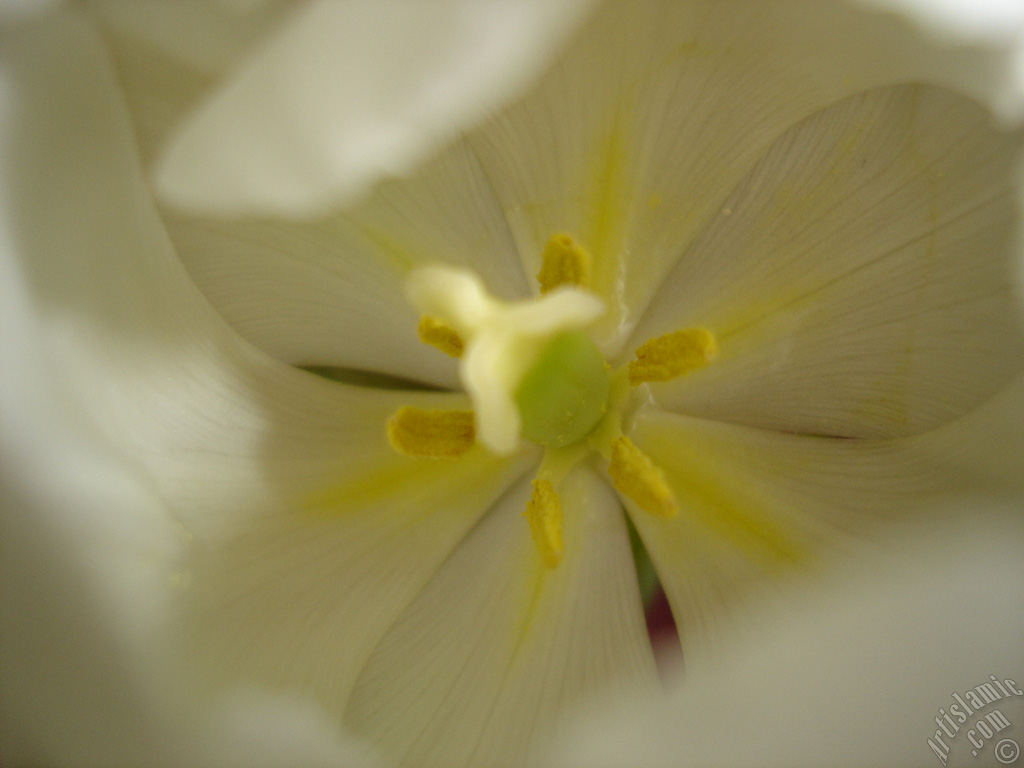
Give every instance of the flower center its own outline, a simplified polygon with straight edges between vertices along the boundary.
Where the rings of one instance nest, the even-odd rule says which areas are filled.
[[[562,556],[562,512],[557,489],[574,465],[596,452],[608,460],[608,475],[616,490],[648,513],[667,517],[676,514],[675,498],[663,472],[624,435],[621,427],[635,387],[676,378],[704,365],[718,352],[714,335],[702,328],[687,328],[649,340],[636,350],[636,359],[612,371],[584,329],[604,313],[604,303],[585,289],[590,273],[590,255],[567,235],[557,234],[545,246],[539,276],[541,297],[521,302],[504,302],[493,297],[474,273],[447,267],[427,267],[412,274],[408,287],[409,298],[423,314],[417,330],[420,340],[460,360],[460,377],[473,403],[473,411],[428,411],[404,406],[388,422],[388,437],[396,451],[421,458],[456,459],[478,443],[500,456],[517,451],[523,437],[545,448],[545,455],[533,483],[533,493],[524,513],[541,559],[548,567],[556,567]]]
[[[610,386],[608,368],[600,351],[583,331],[560,333],[545,344],[517,387],[514,398],[521,418],[523,437],[546,447],[559,448],[578,442],[587,436],[606,412]]]

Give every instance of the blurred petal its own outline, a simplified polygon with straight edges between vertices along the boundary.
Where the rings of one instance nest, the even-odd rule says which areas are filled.
[[[154,707],[152,686],[170,682],[155,647],[168,597],[166,587],[182,542],[164,508],[140,479],[126,470],[123,459],[82,438],[82,419],[66,423],[61,413],[51,412],[45,423],[20,417],[19,411],[44,403],[59,411],[47,371],[31,370],[20,354],[15,367],[5,338],[0,385],[0,406],[5,430],[0,443],[0,578],[4,590],[0,607],[0,655],[4,660],[0,687],[0,759],[5,765],[56,764],[139,765],[155,750],[165,711]],[[3,313],[4,330],[29,331],[24,324],[9,324],[12,313]],[[16,295],[9,289],[3,291],[4,309]]]
[[[5,669],[0,679],[0,758],[4,765],[51,765],[261,767],[376,766],[369,752],[339,728],[337,722],[298,697],[274,697],[252,685],[212,692],[195,660],[173,654],[168,639],[179,631],[170,608],[186,536],[147,481],[121,452],[89,433],[81,412],[67,408],[58,373],[45,367],[49,361],[16,348],[41,341],[19,302],[18,281],[5,272],[1,281],[4,330],[13,332],[0,348],[0,409],[5,427],[0,447],[0,578],[4,597],[0,604],[0,651]],[[0,269],[13,263],[0,258]]]
[[[854,440],[794,435],[653,412],[640,415],[629,437],[664,471],[681,510],[673,519],[662,519],[637,511],[630,515],[649,552],[667,594],[687,651],[699,652],[714,644],[738,599],[753,590],[758,594],[783,573],[804,572],[819,560],[860,540],[879,540],[888,532],[916,522],[930,509],[980,500],[1015,507],[1024,495],[1024,426],[1021,415],[1024,398],[1024,378],[970,415],[923,434],[896,440]]]
[[[230,340],[173,263],[135,165],[130,131],[102,50],[86,25],[66,17],[5,31],[0,48],[0,326],[0,544],[2,675],[0,679],[0,760],[6,765],[207,766],[367,764],[368,756],[306,702],[273,700],[255,690],[209,697],[194,667],[168,647],[171,589],[188,536],[173,515],[174,494],[162,494],[148,454],[132,442],[141,433],[172,455],[176,423],[164,389],[177,374],[185,397],[191,396],[188,368],[178,366],[183,349],[205,346],[190,330],[198,326],[210,332],[212,344]],[[233,719],[239,711],[273,713],[276,727],[254,742]],[[208,447],[189,457],[194,470],[217,476]],[[217,378],[218,367],[208,364],[197,379]],[[144,385],[133,397],[127,378]]]
[[[275,695],[254,688],[241,687],[214,701],[214,705],[202,714],[201,724],[188,733],[168,734],[172,746],[167,750],[175,757],[170,763],[187,768],[202,766],[234,768],[380,768],[383,764],[369,749],[339,727],[335,718],[297,696]],[[151,760],[135,764],[154,765]]]
[[[852,0],[861,6],[892,10],[918,25],[930,36],[947,43],[952,50],[985,52],[986,65],[979,67],[961,68],[959,73],[950,72],[952,79],[960,89],[988,104],[1006,124],[1019,124],[1024,117],[1024,6],[1016,0]]]
[[[712,664],[688,670],[667,701],[608,702],[608,708],[580,730],[551,764],[595,768],[629,765],[641,768],[696,766],[745,766],[769,764],[792,766],[916,766],[941,764],[926,742],[936,732],[936,720],[956,702],[951,696],[990,682],[990,675],[1020,683],[1021,616],[1024,611],[1024,534],[1018,509],[997,517],[983,507],[966,507],[952,523],[938,520],[890,543],[885,555],[850,560],[829,569],[812,589],[806,583],[770,605],[751,609],[759,630],[724,646]],[[994,765],[993,746],[1006,735],[1019,740],[1019,723],[1024,714],[1024,698],[1006,698],[970,717],[952,739],[948,766]],[[974,757],[966,729],[997,708],[1016,727],[992,738]]]
[[[52,10],[60,4],[63,0],[0,0],[0,21],[6,22],[19,21],[29,18],[34,15],[41,14]]]
[[[1021,150],[1024,134],[996,132],[985,111],[946,91],[911,86],[876,90],[836,104],[788,131],[723,204],[705,230],[681,258],[633,336],[630,346],[678,328],[698,326],[712,330],[720,350],[712,365],[670,382],[650,386],[657,401],[667,408],[708,418],[803,433],[858,437],[912,434],[953,418],[978,404],[1024,368],[1021,304],[1014,281],[1020,243]]]
[[[935,31],[966,39],[977,37],[984,39],[991,36],[1011,38],[1024,32],[1024,7],[1014,0],[858,0],[864,4],[887,8],[903,13],[915,21],[930,27]]]
[[[1016,0],[854,0],[865,6],[889,10],[904,16],[938,39],[947,40],[954,44],[984,46],[999,58],[1000,64],[985,78],[971,77],[972,92],[987,99],[997,113],[1008,122],[1019,122],[1024,115],[1024,7]]]
[[[533,78],[587,7],[585,0],[526,0],[510,3],[481,3],[463,0],[423,3],[340,2],[316,0],[295,15],[291,23],[240,70],[186,125],[168,149],[157,179],[168,199],[189,209],[228,214],[263,212],[309,216],[345,202],[382,177],[397,175],[503,103]]]
[[[367,736],[400,765],[517,765],[531,762],[562,725],[566,707],[606,691],[624,697],[649,690],[654,678],[653,658],[644,627],[635,572],[621,509],[611,491],[587,470],[577,470],[560,488],[564,514],[564,556],[554,570],[543,565],[521,513],[529,497],[529,482],[521,483],[482,521],[375,649],[355,688],[346,715],[356,732]]]
[[[430,489],[440,487],[463,500],[452,505],[458,526],[469,527],[474,496],[460,497],[473,481],[499,495],[518,469],[487,456],[439,471],[434,465],[416,465],[412,478],[403,476],[411,461],[392,454],[384,437],[384,421],[400,404],[450,404],[454,396],[367,390],[333,384],[277,363],[247,346],[225,326],[188,281],[162,229],[141,175],[126,113],[102,48],[89,26],[72,15],[38,27],[21,27],[3,39],[3,141],[0,207],[5,286],[2,327],[2,400],[4,469],[20,480],[3,506],[26,516],[12,519],[11,580],[29,580],[9,597],[5,572],[5,608],[37,621],[6,637],[25,667],[4,677],[5,721],[12,701],[23,740],[42,745],[35,754],[96,755],[96,762],[139,765],[153,745],[145,725],[168,717],[168,726],[154,729],[175,743],[174,699],[164,702],[162,690],[182,690],[204,703],[177,710],[190,729],[213,712],[205,706],[224,690],[209,677],[209,690],[200,691],[194,660],[167,638],[183,635],[189,651],[191,624],[169,620],[171,600],[189,603],[203,584],[185,569],[249,529],[278,531],[315,503],[310,494],[327,488],[373,501],[405,491],[407,508],[429,517]],[[455,536],[435,522],[416,549],[442,559]],[[300,764],[323,764],[329,740],[292,754]],[[320,726],[296,714],[294,732],[315,732]],[[82,633],[81,645],[69,655],[63,642]],[[383,470],[376,487],[365,483],[372,468]],[[297,535],[316,530],[319,520],[307,519]],[[195,557],[183,564],[178,553],[187,545]],[[36,629],[46,634],[46,642],[29,642]],[[215,762],[181,757],[186,764]]]
[[[219,2],[212,0],[180,0],[174,3],[166,3],[159,0],[87,0],[82,4],[101,21],[110,36],[123,42],[133,40],[164,61],[176,61],[187,70],[212,76],[223,75],[255,44],[273,28],[272,22],[286,18],[287,12],[282,2],[241,3]]]
[[[110,48],[130,110],[144,164],[148,166],[175,126],[197,107],[203,97],[255,47],[271,35],[296,6],[292,2],[234,3],[206,0],[89,0],[80,3],[97,21]]]
[[[0,651],[5,669],[0,684],[0,757],[4,765],[203,766],[371,766],[371,756],[327,717],[299,699],[283,700],[251,687],[212,698],[196,667],[168,652],[167,637],[174,632],[167,611],[176,554],[183,540],[164,507],[116,455],[110,456],[93,441],[84,443],[68,437],[74,427],[57,418],[48,430],[34,423],[31,437],[17,431],[18,443],[0,446],[0,576],[4,597],[0,607]],[[5,431],[12,426],[10,389],[5,389]],[[48,381],[42,377],[35,382],[42,390]]]

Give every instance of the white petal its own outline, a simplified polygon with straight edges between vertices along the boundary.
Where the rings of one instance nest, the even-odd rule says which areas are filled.
[[[177,758],[171,763],[187,768],[202,766],[230,768],[378,768],[383,764],[367,747],[348,735],[342,735],[335,719],[298,697],[275,695],[257,689],[242,687],[220,698],[203,716],[203,724],[189,733],[179,735],[170,752]]]
[[[1024,44],[1024,6],[1014,0],[854,0],[865,6],[888,10],[902,14],[931,32],[956,41],[988,43],[994,47],[1000,44]]]
[[[958,704],[952,696],[1007,677],[1020,686],[1021,614],[1024,609],[1024,534],[1019,513],[996,518],[983,507],[964,507],[954,522],[945,521],[896,540],[886,556],[862,557],[828,569],[815,587],[791,590],[784,602],[761,607],[757,630],[724,647],[712,665],[688,669],[668,699],[649,702],[609,702],[605,714],[577,733],[552,764],[596,768],[629,765],[645,767],[788,765],[793,766],[919,766],[944,764],[927,744],[937,729],[936,721]],[[998,765],[993,749],[1002,738],[1019,739],[1019,723],[1024,716],[1024,697],[1008,696],[971,715],[952,738],[940,733],[951,749],[948,766]],[[997,708],[1015,727],[984,742],[976,757],[967,730]]]
[[[450,463],[398,456],[387,443],[382,426],[385,415],[368,415],[367,421],[377,420],[376,429],[353,437],[348,451],[338,456],[337,477],[274,510],[239,521],[218,537],[208,537],[192,550],[180,598],[185,643],[200,660],[207,678],[228,683],[247,681],[311,696],[339,718],[354,682],[377,643],[483,515],[537,457],[523,456],[501,461],[479,447]],[[423,407],[453,405],[434,397],[406,397],[406,403]]]
[[[353,197],[382,177],[398,174],[426,156],[438,142],[451,139],[505,101],[533,77],[585,9],[585,1],[482,3],[455,0],[427,3],[338,2],[317,0],[298,12],[290,25],[229,81],[207,105],[192,118],[169,148],[157,180],[168,199],[189,208],[221,213],[272,212],[308,215],[323,211]]]
[[[717,336],[719,353],[710,366],[650,389],[666,408],[705,417],[796,432],[850,436],[882,436],[917,432],[957,416],[989,396],[1024,366],[1019,299],[1014,280],[1020,242],[1020,151],[1024,134],[997,132],[983,110],[943,90],[911,86],[864,93],[822,111],[784,135],[721,206],[705,230],[685,252],[633,336],[629,345],[690,325],[707,328]]]
[[[530,275],[536,272],[545,241],[556,231],[572,231],[596,253],[596,287],[611,306],[602,330],[611,349],[623,341],[667,271],[779,134],[803,117],[844,96],[880,83],[927,78],[944,82],[943,66],[956,73],[970,69],[962,54],[941,49],[887,17],[854,11],[837,4],[757,4],[738,16],[724,3],[610,3],[579,37],[560,62],[520,104],[453,145],[408,177],[381,186],[371,198],[343,216],[318,221],[307,229],[244,224],[237,228],[194,221],[171,227],[197,282],[226,317],[251,341],[284,360],[364,367],[376,348],[392,348],[395,365],[407,360],[429,381],[452,383],[452,367],[415,343],[409,317],[376,318],[376,304],[393,301],[396,271],[433,261],[470,266],[480,272],[491,289],[507,297],[526,294],[530,283],[511,271],[518,255]],[[333,329],[358,320],[366,333],[343,337]],[[275,244],[263,250],[251,240],[254,229]],[[299,274],[292,259],[311,266]]]
[[[530,293],[503,216],[476,157],[463,145],[426,164],[412,178],[381,184],[372,196],[345,212],[312,222],[297,223],[280,220],[247,220],[235,223],[220,220],[172,217],[169,232],[191,275],[220,313],[244,336],[266,352],[288,362],[374,370],[450,386],[457,384],[454,362],[418,341],[415,330],[418,317],[403,292],[404,282],[415,267],[436,263],[463,265],[476,271],[493,292],[508,299]]]
[[[950,84],[987,103],[1008,124],[1019,124],[1024,117],[1024,6],[1016,0],[852,0],[864,6],[890,10],[903,15],[920,26],[937,39],[948,43],[951,49],[970,62],[967,66],[945,69],[943,74]]]
[[[370,754],[333,722],[298,697],[284,700],[250,686],[211,699],[195,665],[168,652],[170,589],[184,537],[146,481],[126,469],[124,459],[75,433],[80,421],[55,412],[46,425],[35,419],[28,430],[8,407],[16,402],[24,408],[32,397],[8,378],[2,382],[5,439],[0,445],[0,578],[5,596],[0,606],[0,652],[5,664],[0,692],[1,756],[5,765],[203,766],[372,766]],[[26,370],[24,361],[16,376],[42,393],[53,381],[44,371]]]
[[[716,1],[607,3],[577,37],[552,71],[523,100],[470,136],[505,207],[529,275],[536,270],[545,241],[555,232],[569,232],[594,254],[593,286],[613,309],[602,330],[610,346],[622,342],[667,271],[780,134],[801,119],[846,96],[884,84],[922,81],[952,84],[988,72],[989,58],[976,51],[946,49],[888,16],[865,12],[834,2],[752,3],[740,6]]]
[[[948,507],[964,499],[990,501],[1018,509],[1024,496],[1024,423],[1021,417],[1024,379],[966,417],[924,434],[893,440],[857,440],[799,436],[652,412],[642,414],[629,436],[664,471],[681,507],[678,516],[665,520],[637,511],[632,517],[658,571],[684,638],[684,649],[699,652],[723,632],[723,621],[742,596],[762,593],[780,574],[813,572],[818,562],[857,541],[877,544],[902,527],[927,526],[927,511]]]
[[[205,94],[251,50],[275,30],[293,7],[289,2],[262,3],[262,7],[247,8],[205,0],[180,0],[170,3],[159,0],[89,0],[80,4],[96,19],[110,48],[129,106],[144,162],[148,166],[159,148],[166,142],[169,132],[200,103]]]
[[[50,11],[59,4],[62,0],[1,0],[0,5],[0,20],[7,21],[20,21],[36,14],[40,14]]]
[[[166,671],[155,646],[168,597],[166,587],[182,542],[164,508],[140,479],[125,470],[123,461],[80,439],[57,413],[46,424],[19,418],[14,407],[30,407],[32,394],[21,387],[31,384],[41,392],[48,388],[47,371],[27,370],[22,358],[22,369],[0,381],[0,410],[4,418],[4,437],[0,445],[0,579],[5,597],[0,605],[0,649],[4,670],[0,693],[0,719],[3,735],[0,755],[8,765],[85,762],[123,766],[137,764],[155,752],[160,731],[150,686]],[[5,349],[4,370],[10,361]]]
[[[262,3],[265,7],[207,0],[179,0],[173,4],[157,0],[87,0],[83,4],[103,23],[111,37],[119,38],[121,46],[133,41],[164,62],[173,61],[187,71],[212,76],[221,76],[237,63],[246,50],[261,40],[286,13],[283,7],[271,8],[269,3]]]
[[[223,324],[188,281],[163,231],[142,177],[128,117],[103,48],[89,26],[72,15],[4,32],[0,90],[4,103],[0,128],[0,289],[0,403],[4,537],[4,622],[3,722],[28,762],[127,764],[252,764],[245,751],[230,755],[231,736],[209,725],[240,707],[256,706],[245,693],[232,705],[219,703],[229,690],[201,685],[196,661],[170,640],[186,628],[172,620],[173,585],[187,581],[178,558],[185,545],[201,550],[262,513],[273,520],[317,484],[344,481],[346,468],[358,473],[370,458],[357,452],[364,443],[383,444],[384,420],[402,397],[337,386],[274,362],[249,348]],[[289,715],[276,752],[306,766],[345,759],[344,737],[336,725],[325,733],[299,692],[267,707]],[[298,732],[311,738],[304,748],[283,752]]]
[[[555,570],[545,568],[521,513],[531,492],[526,481],[510,493],[473,532],[380,643],[357,682],[346,719],[401,765],[477,766],[534,764],[539,750],[564,724],[567,705],[580,704],[602,691],[624,696],[647,690],[654,677],[653,660],[643,624],[636,577],[620,507],[606,486],[583,469],[570,476],[562,487],[564,557]]]

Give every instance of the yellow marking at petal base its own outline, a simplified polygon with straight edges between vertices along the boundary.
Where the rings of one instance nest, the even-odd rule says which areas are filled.
[[[649,340],[636,349],[636,360],[629,362],[629,383],[634,386],[647,382],[666,381],[702,367],[714,357],[717,352],[717,344],[713,334],[702,328],[690,328],[666,334]]]
[[[550,568],[555,568],[560,562],[563,550],[562,539],[562,515],[561,504],[551,481],[534,479],[532,483],[532,496],[523,514],[529,523],[533,539],[545,565]]]
[[[388,230],[370,226],[350,219],[348,223],[352,224],[370,247],[374,256],[380,258],[386,262],[390,268],[402,273],[408,273],[418,263],[431,260],[430,256],[417,252],[403,244],[392,235]]]
[[[465,346],[464,342],[456,330],[442,320],[428,316],[424,316],[420,319],[417,329],[417,334],[420,341],[434,347],[448,356],[459,359],[463,354]]]
[[[618,491],[636,503],[646,512],[660,517],[671,518],[677,513],[676,499],[665,479],[664,473],[626,437],[622,436],[612,443],[610,464],[608,470],[614,486]]]
[[[404,405],[388,421],[387,432],[390,443],[395,450],[408,456],[429,458],[455,459],[473,447],[475,440],[474,416],[472,411],[446,410],[426,410]]]
[[[762,488],[750,482],[742,464],[730,466],[728,455],[720,452],[725,445],[708,439],[708,435],[697,432],[690,433],[692,441],[681,440],[681,434],[663,428],[645,429],[645,443],[652,454],[663,457],[662,463],[680,482],[680,490],[685,496],[687,514],[707,529],[741,551],[767,571],[807,561],[811,555],[808,543],[811,539],[810,530],[797,528],[793,513],[799,510],[766,494]],[[772,471],[785,478],[793,472],[795,466],[780,462]]]
[[[573,285],[586,288],[590,285],[592,261],[590,254],[567,234],[556,234],[549,239],[543,251],[541,268],[536,277],[540,285],[542,295],[563,285]]]
[[[630,148],[635,146],[635,135],[624,126],[630,122],[631,106],[627,103],[618,109],[604,136],[598,137],[592,146],[595,152],[585,159],[587,177],[579,191],[586,211],[584,220],[577,225],[576,233],[594,257],[591,281],[587,287],[607,301],[607,312],[600,324],[607,329],[617,328],[624,320],[625,302],[631,302],[624,294],[629,281],[627,262],[630,249],[627,231],[645,191],[637,188]]]
[[[466,498],[481,493],[487,497],[486,506],[491,505],[489,488],[504,489],[528,469],[531,460],[513,461],[503,457],[495,457],[477,444],[455,461],[442,463],[399,455],[388,447],[382,453],[377,445],[366,457],[369,461],[352,472],[349,467],[338,471],[346,477],[311,489],[298,498],[296,504],[301,511],[315,517],[342,517],[361,514],[368,509],[388,509],[395,515],[402,511],[404,521],[427,521],[440,513],[426,498]]]

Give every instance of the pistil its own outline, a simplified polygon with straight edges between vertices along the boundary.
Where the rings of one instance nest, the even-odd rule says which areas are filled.
[[[521,416],[523,437],[541,445],[557,448],[575,443],[587,436],[606,412],[610,386],[608,369],[598,348],[584,332],[569,332],[557,336],[547,343],[523,378],[515,392],[515,400]]]

